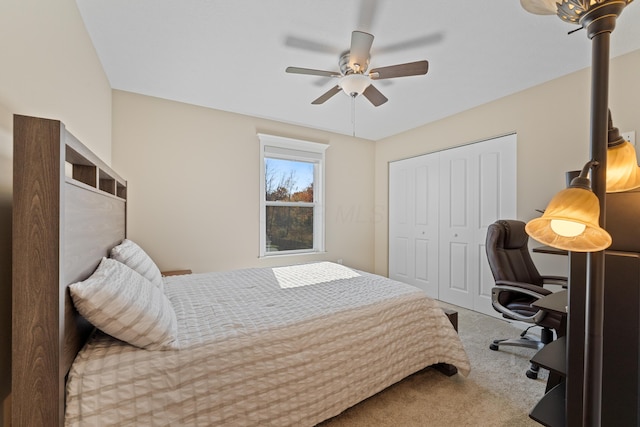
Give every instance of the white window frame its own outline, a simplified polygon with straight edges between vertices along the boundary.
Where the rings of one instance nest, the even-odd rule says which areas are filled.
[[[259,257],[265,257],[325,252],[325,219],[324,198],[325,152],[329,145],[325,144],[264,134],[258,134],[260,145],[260,238]],[[313,249],[266,252],[266,207],[271,205],[284,206],[313,206],[314,210],[313,215]],[[294,202],[290,203],[284,202],[266,202],[265,158],[273,158],[314,163],[314,186],[313,190],[314,198],[314,203]]]

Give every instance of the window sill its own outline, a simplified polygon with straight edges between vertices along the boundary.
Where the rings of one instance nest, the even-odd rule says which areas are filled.
[[[306,251],[304,252],[300,252],[274,253],[270,253],[258,256],[259,259],[280,258],[283,257],[308,256],[320,255],[328,253],[326,251]]]

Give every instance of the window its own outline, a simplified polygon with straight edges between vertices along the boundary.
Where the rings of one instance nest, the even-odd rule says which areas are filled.
[[[324,192],[324,153],[328,145],[262,134],[258,134],[261,154],[261,171],[260,256],[316,252],[324,251],[324,208],[323,204]]]

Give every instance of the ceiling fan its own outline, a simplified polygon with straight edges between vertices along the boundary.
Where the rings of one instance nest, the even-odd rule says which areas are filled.
[[[315,105],[322,104],[342,90],[348,95],[354,98],[362,93],[376,108],[389,100],[377,89],[373,86],[372,81],[393,78],[426,74],[428,70],[428,61],[424,60],[408,63],[376,68],[367,72],[370,58],[370,51],[374,38],[372,34],[360,31],[353,31],[352,33],[350,49],[342,53],[339,59],[339,65],[340,71],[328,71],[296,67],[286,67],[286,73],[302,74],[336,78],[340,78],[337,84],[311,103]]]

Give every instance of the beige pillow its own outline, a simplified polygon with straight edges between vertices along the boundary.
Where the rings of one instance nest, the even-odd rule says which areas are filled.
[[[159,349],[178,348],[175,342],[177,335],[177,321],[174,309],[164,293],[139,274],[125,265],[113,259],[103,258],[94,273],[88,279],[70,285],[70,290],[73,301],[79,313],[100,330],[118,339],[138,347],[148,349]]]
[[[126,265],[137,272],[164,292],[164,284],[160,270],[154,262],[143,249],[134,242],[125,238],[122,243],[111,249],[110,257]]]

